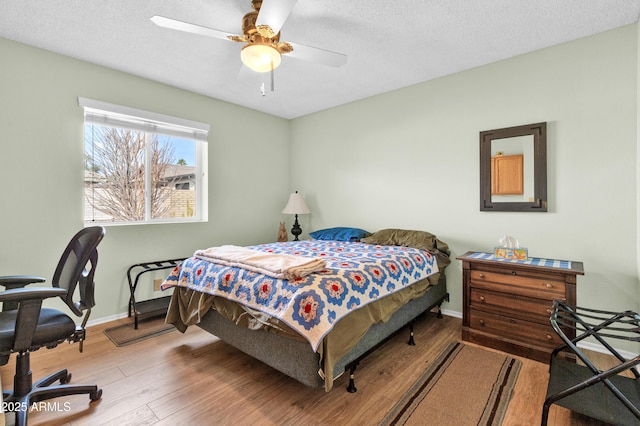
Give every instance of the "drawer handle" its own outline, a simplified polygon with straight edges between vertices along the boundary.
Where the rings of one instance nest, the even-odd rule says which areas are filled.
[[[547,340],[552,340],[552,336],[549,334],[547,334],[546,337]]]
[[[553,288],[553,284],[549,283],[546,283],[545,287],[549,289]]]
[[[484,296],[480,296],[480,300],[481,302],[485,302],[485,297]]]
[[[484,326],[485,325],[485,321],[481,319],[480,321],[479,321],[481,326]]]
[[[547,308],[546,311],[547,314],[551,314],[552,310],[551,308]]]
[[[479,276],[479,278],[484,279],[485,277],[486,276],[482,273],[480,273]]]

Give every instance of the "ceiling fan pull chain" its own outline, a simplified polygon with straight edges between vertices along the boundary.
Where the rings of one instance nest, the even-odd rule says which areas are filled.
[[[270,73],[271,92],[274,92],[274,70],[273,65],[270,72]]]

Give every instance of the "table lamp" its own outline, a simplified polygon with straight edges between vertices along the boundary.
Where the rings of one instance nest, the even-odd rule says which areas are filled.
[[[298,236],[303,232],[298,222],[298,214],[310,214],[311,212],[304,200],[303,196],[296,191],[295,193],[291,193],[287,204],[281,213],[288,214],[295,214],[295,219],[294,224],[291,230],[292,235],[294,235],[294,241],[299,241]]]

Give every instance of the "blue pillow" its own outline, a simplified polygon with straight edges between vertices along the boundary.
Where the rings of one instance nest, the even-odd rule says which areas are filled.
[[[314,231],[309,234],[314,240],[325,240],[344,241],[348,242],[353,241],[357,241],[371,234],[363,229],[346,227],[334,227],[336,228],[331,228]]]

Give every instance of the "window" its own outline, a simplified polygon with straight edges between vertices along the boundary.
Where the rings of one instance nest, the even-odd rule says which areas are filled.
[[[203,177],[207,169],[207,141],[209,125],[79,97],[79,105],[84,108],[84,150],[85,156],[84,179],[84,219],[86,223],[120,224],[195,221],[207,220],[206,204],[206,181]]]

